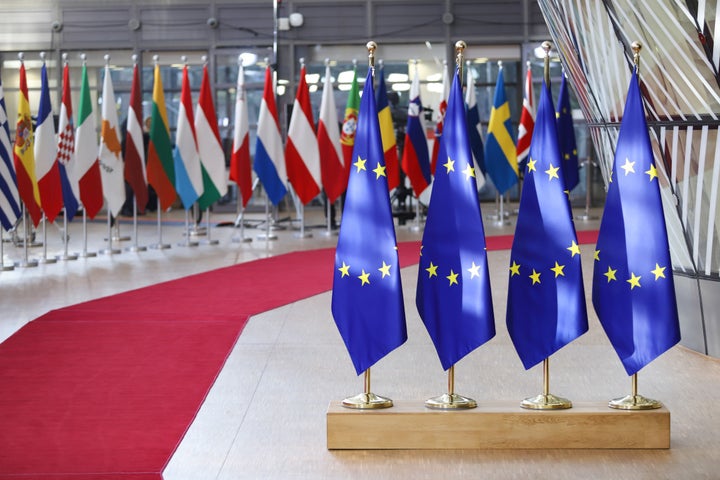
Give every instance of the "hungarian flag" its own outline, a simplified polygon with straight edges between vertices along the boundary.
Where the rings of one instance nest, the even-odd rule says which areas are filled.
[[[211,92],[207,64],[203,69],[203,75],[198,102],[195,114],[195,130],[197,137],[198,150],[200,157],[203,185],[203,192],[198,201],[199,207],[204,210],[217,201],[227,193],[227,175],[225,165],[225,157],[221,142],[217,124],[217,118]]]
[[[436,116],[435,137],[433,145],[433,149],[431,159],[431,172],[434,176],[436,169],[441,139],[443,132],[444,119],[448,105],[448,99],[450,84],[446,66],[443,68],[442,89],[442,97],[439,103]]]
[[[253,167],[269,198],[273,205],[277,205],[287,193],[285,182],[287,178],[282,140],[279,127],[271,69],[267,66],[265,76],[265,83],[258,122],[255,161]]]
[[[347,183],[352,161],[352,157],[358,120],[358,115],[360,103],[359,91],[357,77],[357,68],[355,67],[353,71],[353,78],[347,99],[344,117],[342,125],[340,138],[343,155],[343,161],[345,168],[345,176],[343,180],[343,188],[347,189]]]
[[[384,75],[384,69],[381,68],[379,74],[377,98],[377,107],[385,160],[388,188],[392,190],[398,187],[400,183],[399,168],[399,162],[397,150],[397,145],[394,126],[387,96],[387,90]]]
[[[75,146],[75,131],[72,116],[72,100],[71,95],[69,66],[66,60],[63,71],[63,84],[62,99],[59,118],[57,142],[57,160],[62,192],[63,202],[68,220],[72,220],[78,210],[80,194],[75,168],[76,161],[74,152]]]
[[[118,122],[114,92],[110,70],[110,66],[105,66],[102,97],[101,124],[101,135],[99,153],[99,160],[101,167],[101,175],[103,190],[108,206],[108,211],[114,216],[118,215],[126,199],[125,190],[121,140],[118,131]]]
[[[32,219],[33,224],[37,227],[42,216],[40,205],[40,195],[36,177],[33,144],[33,127],[28,98],[28,92],[26,75],[24,63],[21,63],[19,75],[19,87],[18,118],[16,128],[16,135],[14,149],[14,161],[17,178],[19,195]]]
[[[174,152],[175,184],[177,193],[180,197],[185,209],[189,209],[203,192],[202,172],[200,162],[194,125],[192,104],[187,65],[185,65],[183,70],[180,105],[178,115],[178,121],[175,147]]]
[[[7,232],[12,229],[21,214],[20,200],[17,188],[17,180],[11,158],[11,148],[9,122],[6,111],[3,88],[1,78],[0,81],[0,223]]]
[[[410,101],[408,109],[408,115],[402,159],[402,167],[410,181],[416,197],[420,195],[428,186],[431,180],[430,161],[423,117],[423,109],[420,97],[419,75],[416,69],[410,92]]]
[[[153,187],[156,192],[161,210],[168,210],[176,199],[175,182],[175,172],[172,149],[163,90],[162,79],[159,65],[156,63],[154,71],[153,101],[147,158],[147,176],[149,185]]]
[[[242,199],[242,206],[245,207],[249,201],[252,195],[252,171],[249,144],[249,119],[246,92],[244,82],[244,69],[242,63],[239,64],[236,92],[234,131],[232,153],[231,157],[229,179],[237,183]]]
[[[320,109],[317,134],[318,144],[321,166],[322,183],[329,202],[333,203],[345,190],[346,186],[344,182],[345,176],[345,170],[340,140],[340,134],[330,68],[326,65],[323,91]]]
[[[531,64],[528,60],[527,65],[526,79],[524,89],[523,103],[520,120],[518,128],[518,136],[516,152],[518,165],[520,170],[524,169],[528,156],[535,123],[535,109],[533,99],[533,89],[531,69]]]
[[[53,119],[46,65],[44,61],[41,70],[41,87],[40,102],[37,119],[34,148],[35,165],[42,210],[49,222],[53,222],[63,206],[60,176],[56,159],[56,152],[55,127]]]
[[[79,182],[80,198],[86,213],[89,218],[93,219],[103,206],[103,198],[101,174],[98,158],[98,145],[96,131],[96,124],[90,92],[86,63],[84,63],[82,70],[82,80],[79,105],[78,124],[75,135],[75,171]]]
[[[133,71],[133,80],[131,88],[126,130],[125,151],[124,177],[132,189],[135,196],[138,213],[144,213],[148,202],[148,190],[145,167],[145,145],[143,137],[142,118],[142,93],[140,85],[139,67],[135,63]]]
[[[306,73],[304,64],[300,72],[300,78],[291,116],[285,153],[287,168],[288,178],[303,205],[307,204],[320,193],[321,182],[319,152],[308,88],[305,77]]]

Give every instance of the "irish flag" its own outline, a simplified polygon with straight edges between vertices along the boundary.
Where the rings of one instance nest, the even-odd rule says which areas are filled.
[[[75,136],[75,148],[76,172],[79,183],[81,201],[88,217],[93,219],[103,206],[103,197],[101,176],[98,158],[98,145],[96,131],[96,124],[90,92],[86,63],[84,63],[82,70],[82,79],[78,117],[78,125]]]
[[[147,173],[148,183],[155,189],[160,207],[163,211],[169,209],[176,198],[175,185],[175,173],[172,150],[162,83],[162,79],[159,66],[156,62],[154,73],[153,99],[147,158]]]

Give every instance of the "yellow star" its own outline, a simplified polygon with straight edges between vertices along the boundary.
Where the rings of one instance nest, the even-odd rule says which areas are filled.
[[[608,267],[608,271],[606,273],[602,274],[607,277],[608,281],[608,283],[613,280],[617,280],[615,275],[617,271],[616,269],[612,269],[609,265]]]
[[[535,271],[535,269],[533,269],[533,273],[529,276],[532,280],[532,284],[540,283],[540,273]]]
[[[535,164],[536,162],[537,161],[531,158],[530,158],[527,163],[527,172],[536,171]]]
[[[431,262],[430,261],[430,265],[428,268],[424,269],[428,272],[429,276],[428,278],[430,278],[434,276],[438,276],[436,272],[438,267]]]
[[[381,165],[380,164],[379,162],[376,167],[373,171],[376,175],[376,179],[378,179],[382,176],[386,176],[386,171],[385,173],[386,167]]]
[[[454,164],[455,162],[449,158],[448,157],[448,161],[443,165],[446,169],[446,173],[449,173],[450,171],[454,171]]]
[[[520,270],[520,264],[518,264],[513,260],[512,264],[509,269],[511,274],[511,277],[515,275],[519,275],[520,273],[519,268]]]
[[[475,263],[473,260],[471,268],[467,269],[470,272],[471,276],[470,278],[479,277],[479,271],[480,266],[475,264]]]
[[[565,155],[564,153],[564,158],[565,160],[569,160],[570,158],[570,156],[567,152]]]
[[[551,270],[555,273],[555,279],[559,276],[564,276],[564,272],[563,270],[565,265],[559,265],[557,261],[556,260],[555,265]]]
[[[571,246],[566,248],[571,252],[572,255],[570,256],[574,257],[577,253],[577,255],[580,255],[580,251],[579,247],[573,239]]]
[[[600,259],[600,255],[599,257],[600,251],[601,250],[595,250],[594,253],[594,259],[595,261],[599,261]]]
[[[345,276],[349,276],[349,270],[350,266],[345,264],[344,260],[342,266],[343,267],[338,268],[338,269],[341,273],[341,278]]]
[[[554,178],[559,179],[558,173],[559,167],[554,167],[551,162],[549,169],[544,172],[549,175],[549,181],[550,181]]]
[[[364,170],[366,171],[366,165],[365,167],[366,160],[362,160],[358,155],[358,159],[353,165],[357,168],[357,172],[361,172],[359,171]]]
[[[382,277],[380,278],[383,278],[390,275],[390,271],[391,265],[387,265],[383,260],[383,266],[377,269],[382,273]]]
[[[634,164],[637,162],[630,162],[628,158],[626,158],[625,164],[620,167],[621,168],[625,171],[625,172],[626,177],[629,173],[635,173],[634,168]]]
[[[468,164],[462,173],[465,175],[466,175],[466,180],[470,180],[471,177],[475,177],[475,172],[473,167],[472,167]]]
[[[363,268],[362,273],[360,276],[357,277],[361,280],[361,286],[366,285],[364,284],[369,284],[369,278],[370,274],[365,272]]]
[[[655,269],[651,271],[655,276],[655,280],[657,280],[662,277],[662,278],[666,278],[664,272],[666,268],[667,267],[661,267],[656,263]]]
[[[626,280],[631,286],[631,290],[635,288],[636,287],[641,287],[640,282],[641,276],[637,276],[633,273],[631,271],[631,278],[627,280]]]
[[[657,178],[657,170],[654,165],[655,164],[651,164],[650,169],[644,173],[648,174],[650,178],[651,183],[653,179]]]
[[[446,277],[449,281],[450,282],[449,285],[453,285],[454,284],[458,285],[458,281],[457,280],[458,274],[453,272],[452,268],[450,271],[450,274],[447,276]]]

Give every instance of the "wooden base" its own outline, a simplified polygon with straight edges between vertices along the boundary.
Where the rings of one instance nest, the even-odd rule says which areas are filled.
[[[439,411],[426,408],[422,402],[396,402],[394,407],[382,410],[354,410],[342,407],[340,401],[332,401],[327,412],[327,449],[336,449],[666,449],[670,447],[670,412],[664,407],[653,410],[617,410],[609,408],[607,403],[574,403],[573,408],[565,410],[528,410],[520,408],[519,402],[480,403],[477,408],[459,411]]]

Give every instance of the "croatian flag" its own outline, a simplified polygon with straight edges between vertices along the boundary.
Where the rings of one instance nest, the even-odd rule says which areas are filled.
[[[63,89],[58,128],[57,145],[57,160],[62,190],[63,202],[68,220],[72,220],[79,207],[79,187],[75,170],[75,159],[74,155],[75,141],[75,135],[72,117],[72,101],[71,96],[69,66],[66,60],[63,72]]]
[[[409,179],[416,197],[420,195],[428,186],[431,180],[429,152],[425,132],[425,127],[422,115],[423,109],[420,97],[419,75],[416,69],[410,92],[410,102],[408,110],[408,117],[402,159],[402,167]]]
[[[257,135],[255,160],[253,168],[264,187],[272,204],[277,205],[288,192],[285,186],[286,174],[283,147],[276,108],[271,68],[267,66],[266,70],[264,91],[259,113]]]

